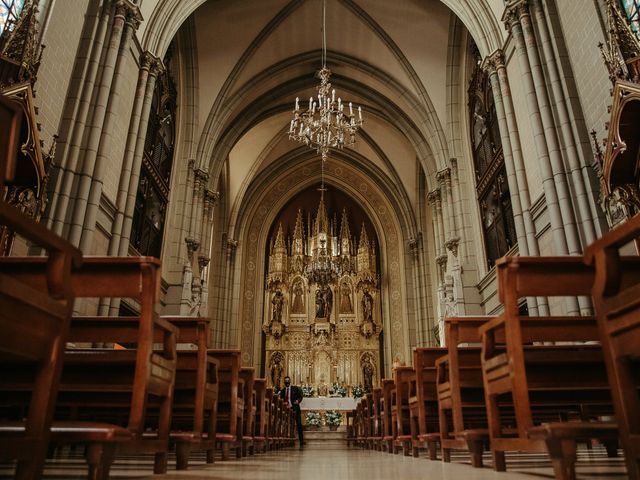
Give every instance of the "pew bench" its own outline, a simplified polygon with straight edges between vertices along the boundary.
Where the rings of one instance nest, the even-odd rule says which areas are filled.
[[[154,473],[166,473],[176,364],[176,341],[178,329],[158,316],[154,311],[159,295],[160,261],[147,257],[85,257],[81,267],[73,269],[69,284],[75,297],[133,298],[140,303],[140,315],[136,317],[73,317],[67,340],[77,343],[112,342],[136,346],[125,350],[82,348],[66,349],[64,356],[65,367],[62,372],[55,416],[56,420],[86,420],[91,424],[97,421],[125,428],[132,433],[130,440],[119,442],[117,453],[155,453]],[[38,257],[30,257],[19,264],[18,279],[40,290],[46,288],[46,263]],[[19,400],[30,388],[28,367],[11,371],[10,397]],[[106,455],[99,470],[108,472],[111,459]],[[157,415],[148,417],[149,405],[157,404]],[[74,438],[80,438],[86,431],[78,430]],[[154,350],[154,344],[161,346]],[[91,469],[89,475],[95,475]]]
[[[595,268],[596,275],[592,292],[614,406],[620,429],[620,433],[629,477],[635,480],[640,479],[640,397],[637,373],[640,369],[640,265],[638,257],[623,257],[621,252],[627,244],[633,242],[637,253],[640,234],[640,215],[636,215],[624,224],[608,233],[588,247],[585,251],[584,258],[585,263]]]
[[[228,460],[231,449],[235,450],[236,458],[240,458],[242,454],[244,409],[245,402],[244,395],[244,380],[240,377],[241,363],[241,354],[239,350],[218,349],[214,350],[209,349],[208,354],[212,356],[219,362],[218,369],[218,406],[216,440],[222,444],[222,460]]]
[[[484,395],[480,348],[460,345],[479,344],[481,340],[478,330],[485,322],[494,317],[488,316],[445,317],[444,324],[444,339],[447,346],[446,354],[436,360],[438,416],[441,448],[443,461],[450,462],[451,449],[468,450],[471,456],[471,462],[474,467],[482,467],[482,458],[484,447],[489,441]]]
[[[409,405],[409,399],[415,395],[415,371],[413,367],[403,366],[394,368],[394,393],[391,407],[391,411],[394,443],[394,453],[398,453],[401,447],[405,456],[410,456],[413,441],[411,429],[411,419]]]
[[[411,419],[411,437],[414,457],[419,456],[419,450],[426,445],[428,450],[429,458],[434,461],[437,457],[437,446],[440,436],[438,429],[438,403],[436,383],[436,360],[446,353],[446,349],[435,347],[433,348],[415,348],[413,355],[413,361],[415,372],[415,380],[412,389],[415,393],[409,400]]]
[[[17,279],[13,274],[20,266],[20,259],[13,258],[7,266],[8,257],[0,257],[0,361],[4,369],[11,369],[12,362],[27,363],[34,367],[32,387],[26,400],[26,414],[20,416],[24,429],[18,433],[0,431],[0,460],[18,460],[14,478],[28,480],[40,478],[48,446],[48,440],[63,360],[63,353],[69,329],[69,321],[74,305],[74,295],[69,287],[72,267],[80,266],[82,259],[81,252],[68,242],[49,231],[4,201],[0,201],[0,224],[46,251],[44,288],[36,288]],[[14,179],[16,168],[16,156],[19,149],[22,112],[21,106],[0,94],[0,193],[0,198],[4,198],[4,183]],[[4,252],[8,238],[0,238],[0,249]],[[0,390],[5,390],[7,386],[4,377],[0,382]]]
[[[219,362],[212,356],[208,354],[209,339],[211,330],[212,319],[201,317],[162,316],[178,329],[177,341],[179,346],[191,344],[195,346],[196,350],[181,348],[177,349],[177,364],[170,443],[176,446],[176,467],[179,471],[187,468],[191,452],[206,451],[206,463],[213,463],[215,458],[218,393],[218,372]]]
[[[594,280],[594,270],[586,266],[579,257],[504,257],[496,262],[500,299],[504,307],[504,313],[484,323],[479,329],[482,341],[481,360],[488,425],[494,469],[501,471],[506,469],[504,451],[547,452],[546,442],[536,437],[530,437],[529,432],[533,427],[549,421],[579,419],[584,405],[594,406],[602,413],[612,411],[610,395],[595,319],[591,316],[520,316],[518,302],[520,298],[535,296],[543,297],[588,295]],[[544,342],[586,342],[595,344],[567,345],[535,345]],[[511,420],[504,412],[501,403],[506,397],[513,412]]]

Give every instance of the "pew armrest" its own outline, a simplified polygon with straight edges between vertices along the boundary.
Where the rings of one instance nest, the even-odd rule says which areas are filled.
[[[488,333],[496,330],[499,328],[504,328],[506,323],[506,319],[502,314],[489,320],[481,326],[480,326],[478,330],[480,335],[483,336]]]
[[[618,249],[629,243],[640,236],[640,215],[636,215],[622,225],[612,230],[599,239],[594,242],[585,249],[584,256],[585,263],[592,265],[597,252],[608,249]]]

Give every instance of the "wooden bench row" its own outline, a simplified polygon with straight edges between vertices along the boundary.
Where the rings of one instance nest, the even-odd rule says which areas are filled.
[[[473,466],[480,467],[485,446],[491,450],[494,470],[506,470],[505,451],[548,452],[558,479],[569,479],[575,477],[576,441],[599,439],[605,446],[610,457],[616,455],[619,440],[624,450],[629,478],[640,479],[640,258],[636,256],[622,257],[619,250],[640,236],[640,215],[588,247],[583,257],[505,257],[496,263],[499,296],[504,309],[502,315],[494,316],[445,318],[445,348],[419,348],[414,351],[413,366],[395,369],[393,379],[381,381],[381,387],[366,396],[353,414],[352,441],[364,447],[416,455],[425,446],[434,460],[439,444],[443,461],[450,461],[451,449],[468,450]],[[592,297],[596,316],[523,315],[520,311],[521,300],[528,297]],[[597,421],[614,416],[615,422]]]
[[[17,460],[15,479],[40,479],[47,450],[53,445],[85,444],[90,478],[108,478],[110,465],[118,453],[154,453],[154,473],[165,473],[170,445],[175,445],[178,468],[187,468],[190,452],[203,449],[212,462],[217,442],[222,444],[223,458],[234,448],[237,456],[256,447],[271,448],[293,443],[292,414],[251,370],[240,367],[240,352],[209,349],[210,321],[202,318],[159,317],[156,312],[160,293],[160,261],[149,257],[83,257],[75,247],[0,200],[0,223],[44,251],[45,257],[0,257],[0,411],[0,461]],[[6,181],[12,181],[18,147],[21,107],[0,96],[0,162],[0,194]],[[136,317],[87,317],[71,316],[77,298],[129,298],[139,309]],[[125,349],[83,348],[91,344],[103,343],[125,345]]]

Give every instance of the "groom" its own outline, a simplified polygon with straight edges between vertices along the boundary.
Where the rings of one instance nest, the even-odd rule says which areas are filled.
[[[291,381],[289,376],[284,377],[284,388],[279,392],[280,396],[285,402],[288,405],[292,408],[295,418],[299,441],[300,448],[302,448],[304,443],[301,415],[300,403],[303,398],[302,392],[299,387],[291,385]]]

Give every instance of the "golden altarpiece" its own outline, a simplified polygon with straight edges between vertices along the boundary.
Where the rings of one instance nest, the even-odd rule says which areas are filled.
[[[375,242],[371,239],[363,222],[359,237],[352,236],[347,209],[342,209],[338,230],[337,212],[333,212],[332,222],[325,206],[324,189],[321,189],[319,205],[313,221],[308,214],[305,228],[302,209],[298,209],[293,234],[286,239],[282,224],[278,224],[269,246],[268,267],[264,297],[263,330],[266,336],[265,355],[268,384],[281,387],[285,375],[289,375],[295,385],[310,384],[319,396],[327,395],[332,385],[337,383],[346,388],[361,385],[368,391],[379,384],[381,359],[380,340],[382,329],[379,282],[376,263]]]

